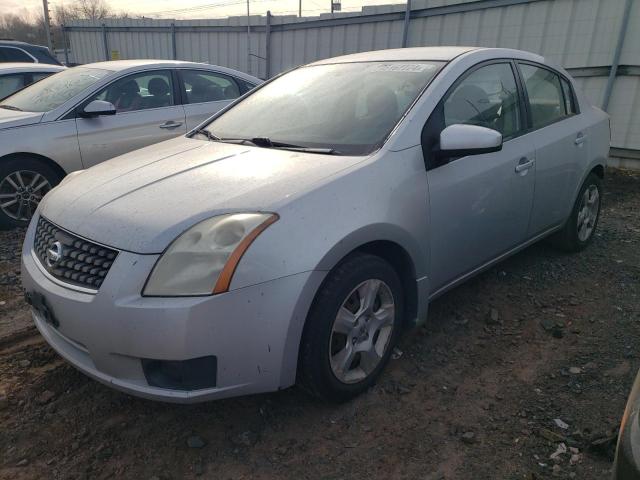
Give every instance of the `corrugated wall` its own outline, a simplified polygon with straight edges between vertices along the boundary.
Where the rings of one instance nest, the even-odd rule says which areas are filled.
[[[365,7],[358,13],[327,14],[299,19],[295,16],[271,17],[270,47],[267,53],[266,17],[252,16],[251,61],[247,61],[246,17],[236,17],[220,20],[169,20],[131,19],[106,21],[107,50],[104,44],[101,24],[78,22],[69,27],[72,56],[69,60],[80,63],[104,60],[106,55],[122,58],[173,58],[173,41],[171,25],[175,23],[175,47],[177,59],[206,62],[238,69],[264,78],[304,63],[341,54],[402,46],[404,4]],[[413,0],[408,33],[408,46],[452,45],[472,45],[516,48],[539,53],[552,62],[574,71],[578,84],[595,105],[601,105],[607,80],[607,69],[584,70],[593,67],[609,67],[612,63],[622,21],[625,0],[487,0],[483,1],[441,0]],[[616,78],[608,110],[612,117],[612,147],[640,150],[640,68],[631,68]],[[640,67],[640,1],[634,0],[620,61],[623,66]]]

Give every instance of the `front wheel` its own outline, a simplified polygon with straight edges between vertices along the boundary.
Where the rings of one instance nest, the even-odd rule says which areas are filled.
[[[31,158],[16,158],[0,163],[0,228],[5,229],[28,225],[31,218],[43,196],[59,183],[60,177],[56,171],[47,164]]]
[[[590,173],[587,177],[581,188],[575,203],[571,214],[563,229],[553,236],[552,240],[554,244],[565,251],[574,252],[583,250],[591,241],[593,237],[598,223],[601,205],[602,193],[602,181],[595,173]]]
[[[393,347],[398,337],[404,312],[401,282],[393,267],[379,256],[358,253],[349,257],[330,273],[317,295],[306,322],[300,352],[299,379],[302,386],[315,395],[330,401],[345,401],[363,392],[373,384],[388,361]]]

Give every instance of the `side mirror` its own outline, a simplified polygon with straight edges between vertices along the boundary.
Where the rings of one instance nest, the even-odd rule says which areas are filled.
[[[106,101],[98,100],[94,100],[85,106],[80,113],[80,116],[85,117],[94,117],[104,115],[116,115],[116,107],[111,103]]]
[[[441,157],[458,157],[500,151],[502,148],[502,134],[495,130],[489,128],[473,125],[456,124],[446,127],[440,134],[440,148],[437,154]]]

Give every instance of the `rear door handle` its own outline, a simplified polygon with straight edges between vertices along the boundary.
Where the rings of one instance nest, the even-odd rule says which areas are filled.
[[[176,128],[182,125],[182,122],[168,121],[163,124],[159,125],[159,128],[166,129],[171,129]]]
[[[574,141],[575,144],[579,146],[583,144],[584,143],[586,139],[586,135],[579,133]]]
[[[535,160],[533,159],[529,160],[525,157],[522,157],[519,161],[518,165],[516,165],[515,170],[516,173],[519,173],[529,169],[534,165]]]

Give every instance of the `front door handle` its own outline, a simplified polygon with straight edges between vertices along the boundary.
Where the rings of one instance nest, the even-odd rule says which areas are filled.
[[[182,125],[182,122],[168,121],[163,124],[159,125],[159,128],[166,129],[171,129],[176,128]]]
[[[586,135],[579,133],[574,141],[575,145],[579,146],[583,144],[584,143],[586,139]]]
[[[533,165],[535,161],[534,159],[529,160],[525,157],[522,157],[519,162],[517,166],[516,164],[515,171],[516,173],[520,173],[531,168]]]

